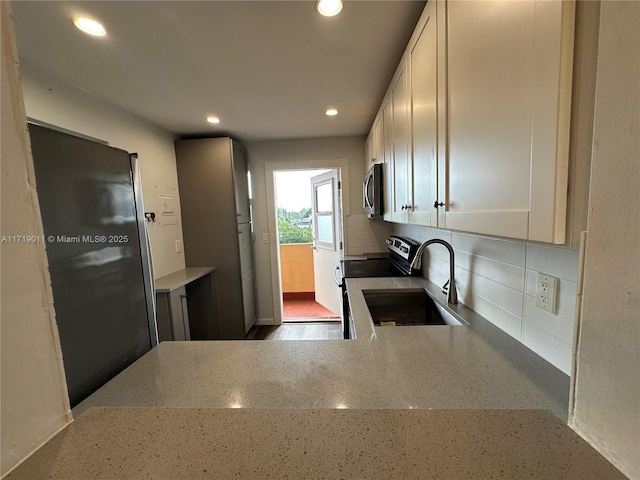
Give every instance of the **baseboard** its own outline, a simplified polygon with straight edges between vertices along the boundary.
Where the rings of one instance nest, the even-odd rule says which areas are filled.
[[[283,295],[283,299],[306,299],[315,300],[315,292],[284,292]]]
[[[260,326],[263,325],[275,325],[275,319],[273,318],[257,318],[255,324],[256,325]]]

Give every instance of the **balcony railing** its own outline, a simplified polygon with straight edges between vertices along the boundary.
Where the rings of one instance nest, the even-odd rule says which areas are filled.
[[[290,293],[311,293],[315,291],[314,278],[313,252],[311,242],[301,244],[280,244],[280,260],[281,266],[282,288],[283,294]]]

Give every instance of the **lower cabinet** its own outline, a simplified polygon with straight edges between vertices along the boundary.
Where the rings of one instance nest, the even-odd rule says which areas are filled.
[[[156,296],[156,317],[159,342],[166,341],[212,340],[221,338],[216,290],[215,273],[214,267],[194,267],[184,269],[155,280]]]
[[[187,298],[185,286],[168,293],[157,293],[156,298],[157,320],[159,341],[168,341],[166,340],[180,341],[191,340],[188,310],[186,302]]]

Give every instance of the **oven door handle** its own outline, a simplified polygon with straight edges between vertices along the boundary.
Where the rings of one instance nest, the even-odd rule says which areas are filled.
[[[340,266],[338,265],[334,271],[333,273],[333,277],[335,282],[337,286],[341,288],[343,285],[338,279],[336,275],[337,270],[339,273],[340,269]]]

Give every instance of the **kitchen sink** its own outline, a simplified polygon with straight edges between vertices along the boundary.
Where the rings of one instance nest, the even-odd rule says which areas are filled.
[[[416,288],[403,289],[386,289],[366,290],[362,291],[373,321],[374,325],[380,326],[440,325],[462,325],[459,321],[439,307],[424,289]]]

